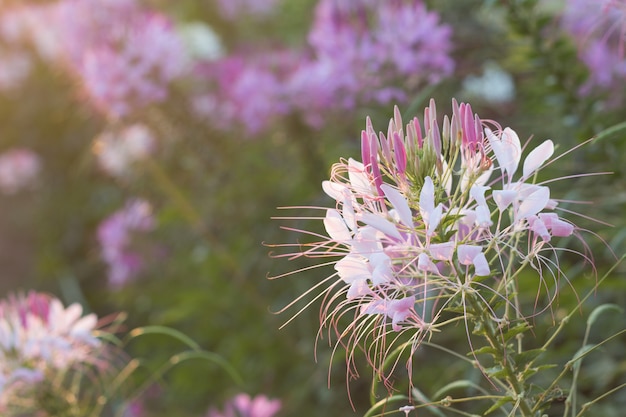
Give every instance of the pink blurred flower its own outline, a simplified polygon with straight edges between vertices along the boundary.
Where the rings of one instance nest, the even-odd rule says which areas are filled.
[[[35,153],[30,150],[22,148],[13,148],[0,154],[0,190],[5,193],[12,194],[33,184],[39,174],[41,167],[40,159]]]
[[[65,69],[78,79],[85,97],[97,108],[112,118],[124,117],[139,108],[163,101],[167,96],[170,83],[184,75],[188,67],[187,54],[183,43],[175,31],[172,23],[165,15],[142,8],[136,0],[62,0],[50,4],[17,6],[9,9],[9,14],[0,19],[0,33],[11,42],[28,42],[34,45],[38,52],[49,61]]]
[[[136,232],[149,232],[155,228],[155,220],[152,213],[152,207],[147,201],[136,199],[128,202],[125,207],[117,211],[104,220],[98,227],[97,236],[101,249],[102,258],[109,268],[108,279],[110,285],[115,288],[119,288],[135,278],[144,266],[144,259],[141,253],[132,247]]]
[[[260,395],[253,398],[246,394],[239,394],[226,404],[223,412],[212,408],[207,414],[206,417],[273,417],[281,408],[281,404],[280,400],[270,399],[264,395]]]

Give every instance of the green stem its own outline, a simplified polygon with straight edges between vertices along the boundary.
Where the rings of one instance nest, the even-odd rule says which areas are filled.
[[[486,309],[480,307],[480,302],[471,290],[463,293],[475,318],[479,322],[483,329],[483,334],[488,344],[493,350],[493,355],[496,362],[501,366],[504,373],[504,378],[509,387],[514,395],[517,405],[522,413],[522,417],[533,417],[534,415],[529,399],[526,395],[524,384],[517,377],[513,359],[510,356],[499,331],[497,330],[491,317]]]

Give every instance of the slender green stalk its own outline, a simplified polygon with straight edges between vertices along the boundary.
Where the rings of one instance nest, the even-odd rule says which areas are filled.
[[[495,328],[494,323],[491,317],[485,309],[480,307],[480,302],[471,291],[465,291],[463,294],[475,318],[483,328],[483,334],[488,344],[493,350],[494,359],[501,367],[504,373],[504,379],[513,393],[516,400],[516,405],[521,412],[521,417],[533,417],[535,414],[527,396],[523,382],[517,378],[514,362],[508,353],[506,346],[503,345],[503,341],[500,332]]]

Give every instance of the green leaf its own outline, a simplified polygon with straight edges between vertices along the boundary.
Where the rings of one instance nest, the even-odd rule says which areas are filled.
[[[515,362],[518,366],[520,365],[527,364],[535,360],[540,355],[545,352],[545,349],[540,348],[536,349],[532,349],[513,355]]]
[[[621,313],[624,311],[621,307],[615,304],[610,304],[606,303],[595,308],[589,316],[587,322],[587,326],[590,328],[597,321],[599,316],[603,313],[612,310]]]
[[[376,415],[375,412],[381,408],[385,407],[388,403],[395,402],[404,401],[405,403],[409,403],[409,398],[404,395],[395,395],[390,397],[385,398],[375,403],[364,415],[364,417],[372,417]]]
[[[530,325],[526,323],[521,323],[511,328],[506,332],[504,334],[504,341],[506,342],[508,341],[519,334],[520,334],[530,329]]]
[[[150,334],[156,334],[169,336],[174,338],[180,341],[189,347],[195,350],[201,350],[200,346],[192,339],[183,333],[175,329],[163,326],[154,325],[152,326],[148,326],[137,328],[133,330],[129,333],[129,338],[132,339],[145,335]]]
[[[508,403],[514,402],[514,401],[513,397],[509,396],[505,396],[501,398],[495,403],[487,410],[485,411],[484,415],[487,415],[499,409],[504,405]]]
[[[497,352],[498,351],[494,348],[490,346],[484,346],[480,348],[468,353],[468,355],[491,354],[489,355],[496,356]]]
[[[433,396],[434,400],[438,400],[443,398],[445,394],[456,389],[469,388],[473,388],[479,391],[483,389],[478,385],[471,381],[467,380],[458,380],[460,381],[455,381],[448,384],[438,390]]]
[[[506,376],[506,370],[501,366],[497,365],[495,366],[490,368],[486,368],[484,371],[486,375],[492,377],[497,378],[501,378]]]

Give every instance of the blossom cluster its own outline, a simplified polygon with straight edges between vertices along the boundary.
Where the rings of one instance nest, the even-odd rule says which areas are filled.
[[[0,302],[0,411],[6,410],[18,396],[30,397],[28,393],[35,389],[38,383],[54,375],[68,370],[73,367],[85,364],[94,365],[99,359],[101,343],[94,333],[98,321],[93,313],[82,317],[82,307],[77,303],[64,308],[60,300],[42,293],[31,292],[25,295],[12,295]]]
[[[135,0],[110,0],[105,2],[92,0],[62,0],[47,4],[29,4],[13,7],[3,12],[0,28],[4,39],[13,44],[32,45],[43,59],[65,68],[75,77],[84,96],[107,116],[115,119],[127,116],[138,109],[164,100],[167,96],[169,84],[186,73],[187,59],[182,41],[175,31],[171,20],[163,14],[145,9]]]
[[[144,266],[143,254],[132,245],[137,238],[138,232],[145,233],[155,229],[155,220],[152,213],[152,207],[146,200],[136,199],[128,202],[122,209],[115,212],[108,217],[99,225],[97,235],[101,248],[101,255],[109,270],[108,275],[109,285],[115,288],[122,286],[135,278]]]
[[[576,227],[557,213],[558,203],[551,195],[548,181],[536,182],[538,172],[553,155],[554,147],[552,140],[545,141],[528,153],[518,173],[523,151],[517,132],[491,121],[482,121],[469,104],[453,102],[452,117],[437,118],[435,102],[431,100],[421,123],[416,116],[404,126],[397,106],[386,133],[376,133],[369,118],[361,136],[361,161],[352,158],[333,165],[331,179],[322,183],[326,194],[335,200],[336,207],[325,209],[323,223],[327,236],[285,256],[332,257],[335,273],[326,279],[327,287],[321,312],[321,325],[334,328],[341,342],[353,347],[371,343],[373,347],[365,348],[375,369],[380,369],[386,350],[386,338],[396,339],[406,331],[413,350],[427,337],[450,322],[442,319],[445,309],[467,311],[465,296],[469,293],[483,301],[495,321],[502,319],[494,303],[515,310],[518,318],[523,319],[526,315],[515,302],[515,271],[527,265],[538,271],[537,292],[553,289],[561,273],[558,264],[548,256],[557,249],[554,238],[571,236]],[[346,315],[354,316],[344,329]]]
[[[268,127],[273,117],[292,113],[299,114],[308,125],[321,129],[325,117],[339,110],[352,110],[360,103],[373,103],[406,102],[413,91],[427,84],[436,83],[453,72],[454,62],[450,56],[452,47],[450,26],[440,23],[438,14],[427,9],[421,0],[376,2],[362,0],[346,3],[334,0],[322,0],[317,3],[308,38],[308,48],[304,50],[280,49],[254,53],[244,50],[213,61],[197,63],[197,79],[205,78],[211,87],[193,100],[197,112],[219,126],[232,127],[233,123],[243,125],[248,132],[254,134]]]

